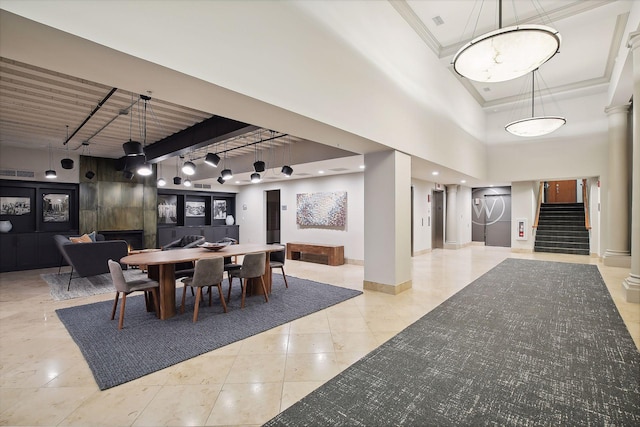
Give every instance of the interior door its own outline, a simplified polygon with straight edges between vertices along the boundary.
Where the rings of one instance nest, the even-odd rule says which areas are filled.
[[[562,181],[548,181],[546,189],[546,203],[577,203],[577,180],[564,180]]]
[[[266,192],[266,244],[277,244],[281,243],[280,238],[280,231],[281,227],[280,218],[280,190],[270,190]]]
[[[487,207],[486,212],[485,235],[485,246],[492,246],[511,247],[511,206],[510,195],[506,194],[488,194],[484,196],[484,202]]]

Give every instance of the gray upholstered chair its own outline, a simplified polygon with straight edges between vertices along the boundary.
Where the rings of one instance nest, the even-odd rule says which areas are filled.
[[[200,302],[203,297],[203,287],[207,287],[209,291],[209,306],[212,306],[212,294],[211,290],[212,286],[217,286],[221,304],[225,313],[227,312],[227,308],[223,294],[221,285],[222,285],[224,269],[223,268],[223,259],[221,258],[206,258],[197,260],[195,264],[194,274],[192,278],[188,277],[183,279],[184,287],[182,296],[181,313],[185,312],[185,303],[187,287],[196,288],[194,312],[193,317],[193,322],[197,322]]]
[[[230,300],[231,293],[232,281],[234,277],[239,277],[242,290],[242,295],[241,308],[244,308],[245,304],[246,289],[250,279],[259,279],[264,293],[265,301],[268,302],[268,297],[265,283],[262,276],[265,272],[266,256],[265,251],[260,253],[251,253],[244,255],[242,266],[238,269],[228,271],[229,277],[229,286],[227,300]]]
[[[125,278],[121,267],[119,263],[109,259],[108,264],[113,283],[116,290],[116,294],[112,311],[111,320],[114,320],[120,294],[122,292],[122,301],[119,318],[118,329],[123,329],[125,308],[127,295],[133,292],[141,291],[145,293],[145,298],[147,306],[147,311],[155,310],[156,316],[160,318],[159,307],[160,307],[158,290],[159,288],[159,283],[153,280],[147,278],[135,280],[127,282]],[[150,291],[152,298],[150,299],[148,294]]]
[[[279,268],[281,269],[286,288],[288,288],[288,284],[286,275],[284,270],[285,258],[286,258],[285,254],[285,250],[284,248],[280,251],[269,252],[270,260],[270,267],[273,271],[274,268]]]

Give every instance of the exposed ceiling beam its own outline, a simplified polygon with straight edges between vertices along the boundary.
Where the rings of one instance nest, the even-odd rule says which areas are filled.
[[[212,117],[158,141],[145,147],[145,155],[147,163],[156,163],[177,156],[186,155],[196,149],[210,145],[250,132],[255,131],[259,127],[219,116]],[[128,157],[124,156],[116,160],[116,170],[123,170],[126,164],[127,158]]]

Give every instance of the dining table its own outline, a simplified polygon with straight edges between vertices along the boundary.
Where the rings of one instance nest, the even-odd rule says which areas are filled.
[[[159,294],[160,302],[160,319],[165,320],[173,317],[176,313],[176,288],[175,267],[176,263],[194,262],[200,259],[220,257],[236,257],[251,253],[266,252],[265,272],[262,277],[268,294],[271,292],[271,270],[269,260],[269,253],[286,249],[282,245],[274,244],[243,243],[228,245],[216,251],[202,247],[161,251],[153,251],[131,254],[120,259],[121,263],[130,266],[146,265],[148,277],[159,282],[160,288]],[[253,294],[259,294],[263,292],[261,286],[253,286]]]

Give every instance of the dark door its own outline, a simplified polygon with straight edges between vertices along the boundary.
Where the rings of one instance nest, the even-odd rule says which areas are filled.
[[[432,248],[444,248],[444,191],[433,191],[433,212],[432,235]]]
[[[266,243],[268,244],[281,243],[280,238],[280,190],[270,190],[266,192]]]
[[[546,190],[546,203],[577,203],[577,189],[576,180],[565,180],[563,181],[549,181]]]
[[[511,247],[511,210],[510,195],[492,195],[488,194],[484,196],[486,220],[485,225],[485,246],[494,246]]]

